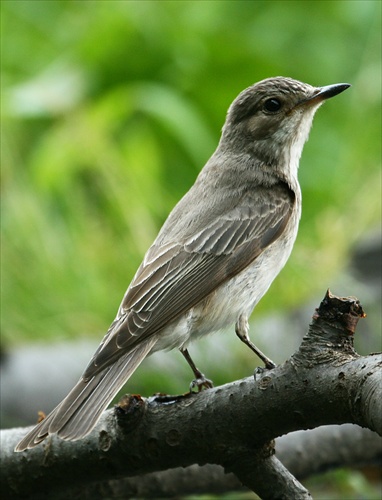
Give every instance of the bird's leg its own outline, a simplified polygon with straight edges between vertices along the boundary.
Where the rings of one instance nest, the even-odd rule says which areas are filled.
[[[180,351],[185,358],[192,370],[196,378],[191,382],[190,387],[191,393],[196,386],[200,392],[204,388],[208,389],[213,387],[213,382],[205,377],[205,375],[197,369],[187,349],[180,349]]]
[[[249,328],[248,320],[246,316],[242,314],[238,319],[235,326],[235,331],[240,340],[246,344],[264,363],[267,369],[272,369],[276,367],[276,364],[271,360],[254,345],[250,339],[248,334]]]

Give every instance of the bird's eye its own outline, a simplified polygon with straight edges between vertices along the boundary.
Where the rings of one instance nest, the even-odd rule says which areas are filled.
[[[264,110],[268,112],[274,113],[278,112],[281,108],[282,107],[282,103],[278,99],[274,98],[273,98],[266,100],[264,103]]]

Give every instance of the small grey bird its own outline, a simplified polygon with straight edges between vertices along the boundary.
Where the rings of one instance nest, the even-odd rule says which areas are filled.
[[[159,350],[179,348],[195,373],[194,388],[212,387],[212,383],[196,368],[187,350],[190,341],[235,324],[236,335],[256,353],[269,369],[275,364],[252,344],[248,335],[248,317],[288,259],[297,234],[301,210],[301,193],[297,177],[300,156],[311,127],[314,113],[323,102],[348,88],[350,84],[337,84],[317,88],[289,78],[277,77],[264,80],[242,91],[229,108],[219,145],[188,192],[173,209],[145,256],[122,301],[116,317],[77,384],[60,404],[18,443],[16,452],[34,447],[49,435],[54,433],[66,440],[80,439],[92,430],[103,411],[147,355]]]

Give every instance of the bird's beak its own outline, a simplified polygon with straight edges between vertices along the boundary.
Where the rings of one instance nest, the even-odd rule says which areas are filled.
[[[306,104],[310,105],[319,104],[325,100],[335,96],[339,94],[351,86],[350,84],[344,83],[335,84],[317,88],[317,91],[310,97],[300,102],[299,105],[301,104],[305,105]]]
[[[339,84],[335,84],[326,86],[319,88],[319,89],[318,93],[314,95],[311,99],[315,99],[324,100],[335,96],[342,92],[351,86],[350,84],[345,83],[341,83]]]

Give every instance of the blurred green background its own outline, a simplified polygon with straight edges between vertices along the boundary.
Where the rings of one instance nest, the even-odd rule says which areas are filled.
[[[290,261],[259,306],[254,317],[289,309],[324,293],[346,267],[351,249],[369,229],[380,223],[380,67],[380,1],[356,1],[244,1],[180,2],[150,1],[2,1],[2,11],[2,318],[2,333],[7,345],[39,340],[49,341],[87,336],[101,337],[113,318],[121,298],[143,256],[172,207],[188,189],[217,144],[229,104],[242,89],[263,78],[278,75],[290,76],[317,86],[348,81],[353,87],[320,109],[300,164],[300,178],[303,194],[303,214],[298,238]],[[348,294],[356,294],[356,290],[344,290]]]
[[[137,266],[172,207],[188,189],[217,144],[227,107],[242,89],[263,78],[278,75],[290,76],[317,85],[349,81],[353,87],[320,110],[301,162],[300,177],[303,193],[303,214],[298,240],[288,265],[258,307],[258,312],[296,305],[326,288],[346,265],[349,249],[370,227],[380,222],[380,1],[265,2],[6,1],[2,1],[2,73],[3,77],[2,134],[2,221],[3,237],[2,310],[3,334],[8,342],[99,334],[106,329]]]
[[[216,146],[228,106],[242,89],[265,77],[280,75],[293,77],[317,86],[343,82],[352,83],[352,88],[320,108],[300,164],[300,178],[303,194],[303,212],[299,234],[291,259],[255,312],[254,318],[282,313],[323,295],[328,286],[338,281],[346,268],[351,250],[369,231],[380,224],[381,190],[380,186],[381,16],[379,1],[80,1],[1,1],[2,44],[2,282],[1,291],[3,348],[38,341],[48,342],[87,337],[100,340],[114,316],[121,299],[142,258],[172,207],[185,193]],[[208,346],[215,345],[229,362],[222,364],[217,351],[203,352],[208,365],[216,365],[212,375],[201,363],[201,369],[221,383],[246,374],[255,363],[252,356],[231,332],[217,345],[216,336]],[[134,390],[183,390],[191,375],[186,365],[174,377],[171,373],[138,371]],[[179,354],[172,352],[164,363],[178,363]],[[344,289],[347,296],[358,290]],[[290,354],[281,352],[278,361]]]
[[[318,86],[349,81],[353,87],[320,109],[300,164],[300,178],[303,194],[303,214],[298,238],[290,261],[258,307],[255,316],[289,309],[324,293],[346,267],[351,249],[369,229],[380,223],[380,55],[380,1],[245,1],[179,2],[153,1],[2,1],[2,331],[7,346],[35,340],[49,341],[87,336],[98,338],[105,332],[138,265],[172,207],[188,189],[217,144],[229,104],[242,89],[263,78],[278,75],[290,76]]]

